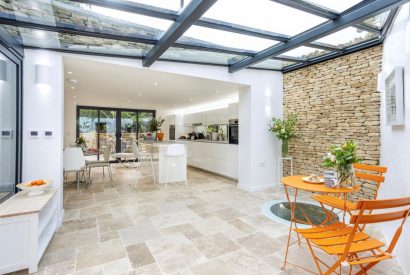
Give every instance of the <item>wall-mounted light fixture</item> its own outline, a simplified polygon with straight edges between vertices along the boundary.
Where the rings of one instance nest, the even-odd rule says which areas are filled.
[[[4,60],[0,60],[0,81],[7,81],[7,62]]]
[[[50,80],[51,72],[51,67],[46,65],[41,65],[37,64],[39,65],[35,65],[35,84],[41,84],[50,85],[51,79]]]

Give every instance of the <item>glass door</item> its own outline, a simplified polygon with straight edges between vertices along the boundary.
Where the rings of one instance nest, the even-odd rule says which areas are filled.
[[[18,136],[17,131],[17,96],[18,92],[17,81],[17,65],[6,57],[6,56],[0,53],[0,128],[1,132],[0,141],[0,202],[4,200],[14,193],[15,190],[17,165],[17,140]]]
[[[121,145],[120,143],[121,152],[132,152],[132,142],[135,142],[137,137],[137,112],[135,111],[120,111],[120,123],[121,127],[120,140]]]
[[[117,114],[116,110],[100,109],[99,112],[99,120],[98,124],[99,140],[99,149],[103,151],[110,142],[113,147],[111,151],[118,151],[117,139],[119,136],[117,129]]]
[[[99,113],[98,109],[91,109],[79,109],[78,118],[78,131],[79,135],[85,139],[88,150],[98,152],[99,147],[98,144],[99,139],[98,136],[98,129]]]

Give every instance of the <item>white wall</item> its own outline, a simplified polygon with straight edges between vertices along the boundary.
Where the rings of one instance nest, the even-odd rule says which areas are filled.
[[[25,50],[23,81],[23,169],[23,181],[27,181],[37,179],[52,179],[54,182],[52,187],[60,189],[60,198],[59,203],[62,211],[63,157],[63,116],[64,112],[63,103],[63,67],[61,54],[46,51],[32,50]],[[35,83],[35,64],[47,65],[51,67],[50,83],[49,87],[40,86]],[[28,134],[30,130],[39,130],[41,135],[37,138],[30,138]],[[43,136],[44,130],[51,130],[55,135],[51,138],[47,138]]]
[[[408,173],[410,161],[410,48],[408,53],[405,52],[406,38],[410,38],[410,25],[406,28],[406,24],[410,19],[410,4],[405,4],[401,9],[384,43],[382,66],[382,70],[385,75],[389,74],[395,66],[405,66],[405,125],[393,127],[387,126],[385,121],[384,96],[382,94],[381,116],[381,164],[388,167],[386,181],[381,188],[381,197],[386,198],[393,198],[397,197],[410,196],[410,178]],[[410,251],[410,224],[408,221],[395,252],[398,256],[401,263],[409,275],[410,273],[410,263],[409,259]],[[397,225],[391,223],[387,223],[381,227],[387,238],[391,238]]]
[[[280,153],[279,143],[275,139],[268,131],[267,120],[271,115],[282,116],[282,72],[255,70],[244,70],[230,75],[226,67],[200,65],[166,62],[156,62],[149,69],[154,70],[211,79],[231,82],[245,85],[248,88],[243,88],[240,96],[239,111],[240,126],[239,139],[239,188],[251,191],[259,190],[273,186],[275,183],[276,176],[277,158]],[[143,68],[141,61],[113,58],[109,58],[64,54],[60,54],[66,56],[80,57],[85,59],[122,65],[138,68]],[[176,124],[180,125],[180,120]]]

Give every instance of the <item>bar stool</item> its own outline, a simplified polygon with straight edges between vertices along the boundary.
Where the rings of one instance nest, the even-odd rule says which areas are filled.
[[[136,168],[137,178],[137,183],[138,181],[138,172],[141,172],[140,167],[140,165],[144,165],[147,171],[151,167],[151,170],[152,174],[151,174],[154,184],[156,184],[155,174],[154,170],[152,154],[140,151],[136,142],[132,142],[132,149],[134,156],[137,161],[137,163],[135,167]],[[149,168],[148,162],[150,162],[150,166]]]
[[[183,167],[180,167],[182,163],[181,161],[185,156],[186,152],[185,147],[183,144],[172,144],[167,147],[167,150],[165,155],[167,162],[166,173],[165,190],[167,187],[168,182],[169,170],[170,166],[174,167],[177,169],[182,170]],[[184,180],[187,188],[188,188],[187,177],[186,172],[182,177]]]

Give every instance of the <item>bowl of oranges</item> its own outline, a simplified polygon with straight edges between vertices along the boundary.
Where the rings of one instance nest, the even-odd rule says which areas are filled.
[[[25,190],[29,191],[28,194],[30,196],[40,195],[44,193],[45,192],[44,190],[49,187],[52,183],[52,181],[51,180],[37,179],[39,180],[35,180],[23,183],[18,184],[17,187],[22,190],[25,191]]]

